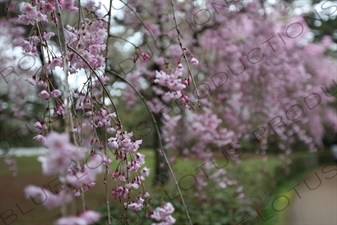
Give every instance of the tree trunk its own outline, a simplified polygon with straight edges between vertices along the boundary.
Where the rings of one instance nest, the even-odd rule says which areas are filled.
[[[162,186],[166,184],[168,182],[169,178],[169,170],[167,165],[163,156],[160,152],[159,149],[160,149],[159,138],[156,132],[154,132],[155,137],[154,138],[155,162],[155,173],[153,181],[153,184],[156,185]],[[155,114],[155,118],[157,122],[159,130],[160,131],[161,131],[162,123],[162,116],[158,114]],[[164,152],[168,158],[169,158],[167,149],[163,149]]]

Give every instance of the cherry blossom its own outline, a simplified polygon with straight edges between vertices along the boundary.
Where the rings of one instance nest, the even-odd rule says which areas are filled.
[[[73,216],[63,217],[57,220],[54,224],[57,225],[73,224],[74,225],[87,225],[92,224],[99,221],[99,220],[101,216],[99,213],[91,210],[87,210],[78,216]]]
[[[26,198],[31,200],[35,202],[35,204],[42,204],[46,209],[50,210],[57,207],[61,206],[63,201],[66,203],[68,203],[72,201],[72,195],[69,193],[64,189],[63,189],[57,194],[55,194],[46,189],[32,185],[28,185],[24,190]]]
[[[177,68],[177,69],[174,73],[168,74],[167,74],[163,71],[158,72],[157,70],[156,73],[156,79],[153,81],[165,87],[169,88],[170,91],[180,91],[187,87],[182,83],[181,77],[182,79],[184,69],[182,68]]]
[[[43,122],[42,123],[39,121],[37,121],[34,125],[35,128],[39,131],[46,129],[47,129],[47,125]]]
[[[62,95],[60,94],[62,94],[60,90],[56,89],[55,89],[50,93],[51,95],[51,97],[56,98],[60,96]]]
[[[39,11],[38,11],[36,6],[33,6],[29,3],[23,3],[23,4],[20,9],[21,12],[25,14],[23,14],[19,15],[18,21],[23,24],[29,25],[27,24],[32,24],[32,25],[39,21],[46,22],[48,22],[47,17],[47,16]]]
[[[99,221],[100,217],[100,214],[96,212],[91,210],[88,210],[86,211],[79,216],[84,219],[85,219],[88,224],[89,224]]]
[[[150,58],[150,57],[147,53],[143,52],[141,52],[142,59],[145,61],[149,60]]]
[[[4,158],[4,162],[9,166],[9,170],[11,171],[13,176],[16,177],[18,172],[17,169],[17,164],[15,159],[7,155]]]
[[[191,65],[196,66],[200,63],[199,62],[196,58],[193,57],[191,60]]]
[[[56,68],[57,67],[62,67],[63,64],[62,59],[63,58],[58,57],[54,57],[56,58],[53,58],[51,62],[48,64],[47,69],[52,70]]]
[[[42,90],[39,94],[40,97],[46,100],[48,100],[50,97],[50,92],[49,94],[46,90]]]
[[[46,138],[43,143],[49,150],[45,156],[38,156],[38,160],[42,163],[43,173],[47,175],[58,174],[66,174],[66,172],[71,165],[72,161],[79,162],[84,156],[85,152],[84,150],[73,145],[69,142],[69,138],[67,134],[59,134],[55,132],[51,132]]]
[[[144,177],[148,177],[150,173],[150,169],[146,167],[145,167],[143,168],[142,168],[141,172],[141,176]]]
[[[151,218],[159,222],[157,223],[152,223],[153,225],[157,225],[161,224],[170,225],[175,223],[176,221],[171,215],[174,211],[175,210],[173,206],[170,202],[163,204],[163,207],[158,207],[156,208],[151,216]]]

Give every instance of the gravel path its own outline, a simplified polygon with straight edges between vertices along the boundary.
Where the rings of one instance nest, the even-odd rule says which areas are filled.
[[[288,225],[337,225],[337,165],[331,165],[322,166],[303,180],[299,181],[299,185],[294,187],[291,191],[295,193],[293,200],[291,201],[288,213]]]

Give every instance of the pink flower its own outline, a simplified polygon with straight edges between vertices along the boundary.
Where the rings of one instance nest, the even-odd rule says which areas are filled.
[[[240,187],[237,187],[236,191],[239,192],[241,192],[243,190],[243,186],[238,186]]]
[[[59,194],[54,194],[48,190],[43,188],[38,187],[33,185],[28,185],[24,190],[26,199],[32,199],[32,202],[33,200],[35,204],[43,204],[44,207],[49,210],[61,206],[63,201],[67,202],[68,204],[72,200],[72,196],[64,190],[60,190]],[[67,196],[62,196],[65,195]]]
[[[38,120],[35,124],[34,122],[34,127],[39,131],[45,129],[47,129],[47,127],[45,123],[43,123],[41,124]]]
[[[87,225],[86,220],[82,218],[74,216],[69,216],[67,217],[63,217],[57,220],[54,224],[55,225]]]
[[[4,162],[9,166],[9,170],[12,171],[12,174],[14,177],[17,176],[17,164],[15,160],[16,159],[10,158],[11,157],[7,155],[7,156],[4,157]]]
[[[191,65],[196,66],[200,63],[199,62],[197,59],[193,57],[190,62],[191,62]]]
[[[125,207],[130,209],[134,212],[140,211],[142,209],[143,205],[144,204],[141,204],[133,202],[130,202],[126,203],[125,201],[124,205]]]
[[[53,58],[51,62],[47,65],[47,69],[52,70],[56,68],[57,66],[62,67],[62,59],[60,57],[56,57],[54,58]]]
[[[107,132],[110,133],[115,133],[116,131],[116,129],[111,127],[109,128],[107,128]]]
[[[46,82],[40,79],[37,83],[37,87],[38,86],[42,87],[47,88],[47,86],[48,86]]]
[[[39,21],[47,23],[49,22],[47,16],[44,14],[40,12],[38,12],[37,15],[36,21]]]
[[[36,12],[37,11],[35,5],[34,7],[29,3],[25,3],[21,6],[20,10],[21,12],[29,15],[35,14]]]
[[[37,157],[42,164],[43,173],[47,175],[60,174],[65,174],[72,163],[72,161],[78,162],[83,159],[85,152],[81,149],[79,149],[73,145],[69,142],[69,138],[67,134],[59,134],[55,132],[51,132],[46,138],[44,142],[43,141],[44,146],[48,148],[49,150],[46,155]]]
[[[127,164],[127,167],[129,171],[134,172],[138,170],[145,162],[144,157],[145,159],[145,156],[139,153],[137,153],[137,158],[136,156],[134,160],[133,160]]]
[[[187,95],[183,94],[180,99],[181,104],[183,104],[183,105],[187,103],[188,103],[189,97]]]
[[[38,135],[32,138],[35,139],[33,140],[40,141],[42,144],[44,142],[46,138],[42,135],[38,134],[40,135]]]
[[[21,6],[20,11],[25,14],[23,14],[19,15],[19,22],[20,22],[27,25],[29,24],[33,24],[38,21],[48,22],[47,17],[46,15],[37,10],[36,6],[33,7],[30,3],[25,3]]]
[[[49,13],[53,11],[54,11],[54,6],[52,4],[48,3],[46,3],[42,2],[42,9],[45,13]]]
[[[34,48],[34,45],[28,41],[23,39],[24,38],[17,38],[13,40],[13,45],[16,46],[21,46],[25,52],[32,52]]]
[[[133,188],[134,189],[138,189],[139,187],[139,185],[135,183],[129,183],[125,185],[126,188],[131,190]]]
[[[112,161],[109,157],[105,156],[103,157],[106,159],[103,159],[103,165],[107,165],[111,163]]]
[[[75,5],[74,0],[64,0],[66,1],[62,1],[61,4],[62,8],[65,10],[67,10],[71,12],[77,12],[78,10],[78,9]]]
[[[60,94],[62,94],[60,90],[56,89],[55,89],[51,92],[51,96],[52,98],[56,98],[60,96],[62,95]]]
[[[160,222],[162,222],[157,224],[164,224],[169,225],[173,224],[177,221],[169,214],[172,214],[174,212],[174,208],[172,204],[169,202],[162,207],[158,207],[156,208],[151,216],[151,218]],[[153,223],[153,225],[156,225],[156,223]]]
[[[113,189],[111,193],[115,198],[126,198],[129,192],[130,191],[126,188],[121,186],[117,186],[119,187]]]
[[[141,171],[141,176],[146,177],[148,177],[150,173],[150,169],[146,167],[144,167]]]
[[[50,98],[50,94],[45,90],[42,90],[39,94],[40,97],[46,100],[48,100]]]
[[[109,143],[108,141],[109,148],[110,147],[114,149],[117,149],[118,148],[118,144],[116,140],[115,142],[113,139],[108,139]]]
[[[173,205],[169,202],[167,203],[163,206],[163,209],[167,212],[165,213],[172,214],[173,213],[175,209],[174,209]]]
[[[191,81],[191,79],[189,78],[185,78],[184,83],[186,86],[189,86]]]
[[[237,199],[242,199],[246,196],[242,193],[240,193],[237,197]]]
[[[118,178],[121,174],[116,170],[113,174],[112,176],[115,178]]]
[[[154,81],[154,82],[159,84],[162,86],[166,87],[171,91],[176,91],[176,92],[180,91],[185,88],[186,88],[186,85],[183,84],[181,78],[183,74],[183,69],[178,67],[178,68],[175,72],[171,74],[167,74],[163,71],[159,71],[161,72],[156,71],[156,78]]]
[[[145,61],[149,60],[150,58],[150,57],[147,53],[143,52],[141,52],[142,59]]]
[[[118,178],[119,180],[125,182],[126,180],[124,173],[123,175],[119,175]]]
[[[64,104],[59,104],[55,109],[55,110],[54,114],[59,115],[63,115],[64,114],[65,106]]]
[[[86,191],[93,187],[93,185],[94,187],[96,183],[94,182],[90,182],[90,183],[83,185],[83,190]]]
[[[47,32],[43,34],[44,41],[45,40],[49,40],[52,36],[54,36],[56,35],[52,32]]]
[[[108,116],[112,118],[116,118],[116,113],[114,112],[115,113],[110,113]]]
[[[96,162],[92,162],[99,158],[100,157],[92,157],[90,161],[90,165],[86,164],[79,172],[75,164],[72,164],[67,171],[68,173],[66,176],[60,177],[60,181],[63,183],[69,184],[74,187],[83,187],[85,191],[89,189],[95,185],[94,181],[96,180],[96,175],[102,171],[101,163]]]
[[[102,83],[105,84],[106,84],[109,79],[109,77],[105,76],[104,75],[101,79]]]
[[[80,219],[81,218],[85,220],[87,224],[89,224],[99,221],[101,215],[100,214],[100,213],[90,210],[88,210],[84,212],[80,215]]]

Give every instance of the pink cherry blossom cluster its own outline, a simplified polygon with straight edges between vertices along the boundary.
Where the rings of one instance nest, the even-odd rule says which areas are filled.
[[[39,22],[46,24],[50,22],[50,20],[57,23],[57,20],[55,14],[55,2],[42,0],[40,1],[34,1],[30,3],[25,2],[21,4],[20,11],[21,13],[15,21],[17,24],[34,25]],[[26,40],[21,37],[18,38],[13,41],[14,45],[21,46],[26,53],[32,53],[37,56],[38,56],[36,49],[37,44],[40,42],[44,42],[50,39],[55,34],[52,32],[42,31],[40,35],[39,34],[30,36]],[[77,12],[78,8],[75,5],[74,0],[67,1],[60,1],[59,3],[61,10],[66,10],[70,12]]]
[[[93,113],[92,111],[88,111],[84,114],[87,116],[91,116],[90,125],[91,126],[95,128],[100,127],[106,126],[110,126],[111,124],[111,120],[114,118],[116,118],[116,114],[114,113],[108,113],[108,111],[104,109],[100,109],[97,113]],[[109,131],[110,132],[114,131],[114,128],[110,128]]]
[[[139,194],[136,200],[132,202],[125,202],[124,204],[125,208],[127,208],[133,211],[134,212],[140,211],[143,207],[144,204],[144,200],[141,196],[141,194]]]
[[[156,72],[154,83],[160,84],[161,88],[154,86],[152,88],[155,93],[161,97],[161,101],[167,103],[171,101],[176,99],[180,99],[180,104],[184,106],[185,108],[190,109],[195,109],[190,103],[188,95],[183,91],[191,84],[191,79],[188,75],[184,80],[182,78],[184,74],[184,68],[181,62],[179,62],[174,72],[167,73],[163,71]],[[161,107],[162,103],[156,106],[152,104],[158,99],[155,96],[150,103],[152,109],[157,113],[156,107]],[[193,57],[190,63],[195,66],[199,63],[197,59]]]
[[[25,79],[27,82],[34,86],[42,87],[44,89],[37,95],[41,98],[48,101],[51,98],[55,99],[55,106],[53,116],[62,115],[64,115],[65,106],[60,98],[59,98],[62,94],[62,92],[58,89],[53,88],[53,86],[49,81],[48,83],[41,79],[38,81],[36,81],[36,79],[35,75],[30,78]],[[58,66],[62,66],[61,64]]]
[[[168,91],[178,92],[178,93],[183,90],[186,86],[182,81],[183,72],[184,70],[182,66],[178,66],[175,72],[168,74],[163,71],[158,72],[157,70],[156,73],[156,78],[154,81],[154,82],[159,84],[164,87],[166,87],[170,90]]]
[[[1,94],[4,95],[6,94],[7,102],[9,104],[8,108],[14,117],[20,120],[24,120],[27,113],[26,107],[27,103],[31,100],[32,95],[26,93],[34,93],[35,86],[27,85],[22,85],[26,83],[24,80],[29,76],[35,73],[36,66],[32,65],[32,62],[33,56],[28,55],[24,54],[18,54],[15,50],[14,40],[23,35],[25,31],[22,27],[12,23],[8,20],[0,19],[0,23],[1,27],[0,31],[1,41],[0,49],[1,55],[0,60],[1,68],[0,84]],[[19,132],[20,134],[24,134],[22,128]]]
[[[10,156],[6,155],[4,158],[4,162],[9,166],[9,170],[11,171],[13,176],[16,177],[18,172],[17,169],[17,164],[15,159]]]
[[[54,132],[50,132],[46,137],[39,135],[44,146],[48,148],[48,152],[43,156],[39,156],[38,159],[42,164],[42,172],[47,175],[57,175],[63,186],[57,193],[53,193],[48,190],[31,185],[27,186],[25,190],[26,196],[34,201],[43,201],[43,205],[48,209],[51,209],[73,201],[73,196],[79,196],[83,192],[87,191],[95,185],[96,176],[103,171],[102,166],[107,166],[113,161],[108,157],[91,151],[86,161],[85,160],[86,153],[85,149],[75,146],[70,143],[68,134],[61,134]],[[91,211],[86,211],[78,217],[72,217],[74,216],[60,218],[55,224],[61,224],[66,221],[88,221],[83,224],[89,224],[95,222],[99,219],[99,215],[95,212]],[[46,125],[40,122],[35,122],[35,129],[42,130],[46,129]]]
[[[45,121],[39,122],[41,121],[36,121],[38,122],[34,123],[34,128],[40,133],[42,133],[45,129],[46,131],[48,127],[47,126],[44,122]]]
[[[173,206],[170,202],[166,202],[162,207],[158,207],[154,210],[152,216],[151,214],[151,218],[157,221],[156,223],[152,223],[152,225],[171,225],[175,223],[176,221],[176,219],[171,215],[174,211],[175,210]]]
[[[126,209],[129,209],[134,212],[139,211],[143,209],[144,203],[148,201],[149,197],[150,196],[148,192],[138,193],[136,198],[132,200],[132,196],[137,193],[136,189],[137,191],[142,186],[143,190],[143,181],[149,176],[150,170],[146,167],[142,167],[145,162],[145,157],[146,156],[136,151],[140,148],[139,147],[142,142],[141,140],[133,140],[132,138],[133,134],[125,132],[118,130],[113,137],[108,139],[108,146],[115,151],[114,155],[115,155],[116,160],[120,162],[114,172],[112,173],[112,177],[117,185],[112,189],[111,193],[114,198],[120,200],[125,199],[124,205]]]
[[[42,10],[38,10],[38,6],[33,6],[32,4],[28,3],[23,3],[20,9],[20,10],[22,14],[20,16],[19,14],[18,21],[19,23],[27,25],[30,24],[34,25],[37,22],[43,22],[48,23],[47,15],[44,13],[47,13],[47,11],[52,12],[53,10],[53,6],[50,4],[43,1],[41,5],[42,6]],[[51,9],[51,11],[48,10]]]
[[[96,175],[102,172],[102,164],[107,165],[112,162],[107,156],[103,156],[95,153],[96,152],[91,152],[89,156],[89,160],[86,162],[84,162],[86,151],[83,149],[72,145],[69,141],[68,135],[51,132],[44,140],[43,138],[43,143],[49,150],[45,156],[41,156],[37,159],[42,163],[43,173],[47,175],[51,175],[56,174],[60,176],[60,181],[68,186],[73,188],[75,195],[79,195],[79,191],[82,187],[85,191],[95,185]]]
[[[76,147],[69,142],[69,138],[67,134],[59,134],[52,131],[43,141],[44,146],[49,149],[48,153],[44,156],[41,156],[37,159],[42,163],[43,173],[47,175],[52,175],[56,174],[65,175],[67,171],[71,165],[73,161],[78,163],[83,159],[85,152],[84,150]]]
[[[31,199],[36,204],[41,204],[48,210],[59,207],[64,203],[70,203],[73,199],[73,195],[69,192],[66,190],[61,190],[61,191],[57,193],[53,193],[45,188],[39,187],[33,185],[28,185],[24,190],[26,199]]]
[[[145,160],[145,155],[137,152],[143,140],[134,140],[132,132],[123,131],[118,117],[116,113],[111,113],[107,108],[102,108],[96,104],[100,92],[96,91],[96,86],[91,95],[74,92],[72,94],[73,99],[76,103],[76,109],[83,112],[84,116],[82,122],[75,125],[73,131],[82,143],[93,147],[102,149],[109,148],[115,157],[116,165],[116,169],[110,169],[109,165],[113,160],[104,155],[99,157],[94,151],[89,156],[89,162],[79,169],[77,164],[74,162],[68,170],[68,174],[60,179],[61,181],[75,188],[75,195],[80,195],[80,186],[85,190],[91,187],[95,179],[97,173],[103,171],[99,168],[95,169],[99,159],[107,172],[108,172],[103,181],[106,186],[111,178],[114,184],[111,190],[111,194],[115,199],[119,199],[121,203],[123,203],[126,210],[128,209],[134,212],[141,210],[150,197],[149,193],[144,190],[143,181],[149,176],[150,170],[144,166]],[[103,128],[106,130],[110,137],[105,141],[97,136],[91,135],[98,130]],[[85,136],[88,135],[90,141],[86,141],[80,136]],[[127,218],[123,213],[121,219]],[[77,177],[83,177],[79,181]],[[139,191],[141,189],[144,191]]]
[[[48,14],[50,14],[51,19],[55,22],[57,21],[55,17],[55,2],[51,1],[46,1],[43,0],[39,1],[34,1],[31,3],[23,3],[21,7],[20,6],[21,15],[19,15],[18,19],[18,23],[24,24],[26,25],[30,24],[34,25],[37,22],[43,22],[47,23],[49,22],[48,18]],[[61,9],[66,10],[70,12],[76,12],[79,10],[78,9],[75,5],[75,4],[74,0],[70,0],[68,1],[61,1],[59,2],[60,6]]]
[[[91,210],[88,210],[84,212],[77,216],[71,216],[63,217],[57,220],[54,224],[54,225],[77,224],[75,225],[84,224],[92,224],[99,221],[101,216],[99,213]]]
[[[113,161],[109,157],[93,152],[92,151],[88,158],[87,162],[82,162],[81,164],[77,164],[73,162],[67,170],[67,174],[60,177],[60,181],[68,186],[72,187],[75,196],[79,196],[81,194],[80,191],[83,187],[83,191],[87,191],[95,185],[96,176],[103,171],[102,166],[107,166]]]
[[[86,19],[81,23],[81,27],[79,28],[68,25],[66,30],[66,38],[67,44],[77,51],[77,53],[70,51],[68,56],[70,63],[70,67],[69,69],[70,73],[75,73],[82,69],[96,69],[104,67],[105,63],[104,61],[105,59],[101,52],[106,49],[105,40],[107,36],[107,29],[106,27],[107,23],[103,20],[92,20]],[[83,57],[86,61],[86,62],[82,59]],[[89,65],[92,67],[90,68]]]
[[[45,90],[42,90],[39,94],[40,97],[46,100],[48,100],[50,98],[56,98],[60,96],[62,95],[60,94],[62,94],[60,90],[56,89],[52,90],[54,91],[49,92]]]

